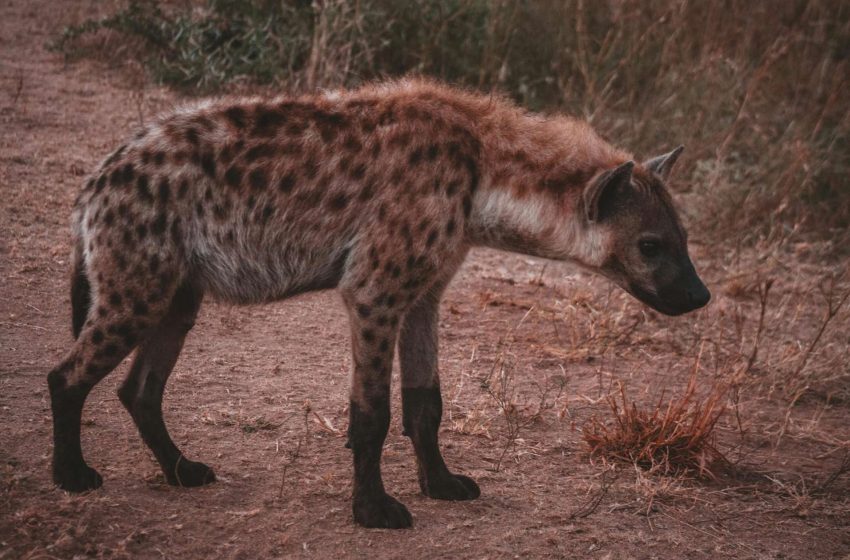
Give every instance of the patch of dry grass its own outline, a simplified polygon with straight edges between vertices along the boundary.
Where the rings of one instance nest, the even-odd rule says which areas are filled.
[[[614,421],[604,422],[594,415],[583,429],[583,438],[588,445],[592,456],[633,463],[647,470],[670,475],[694,474],[700,477],[714,478],[716,470],[726,464],[727,460],[717,447],[714,431],[716,424],[725,411],[726,390],[716,388],[708,396],[701,398],[697,395],[697,377],[693,375],[681,396],[671,399],[665,403],[663,394],[653,408],[642,408],[628,399],[623,384],[619,388],[619,399],[616,394],[608,397],[607,401]]]

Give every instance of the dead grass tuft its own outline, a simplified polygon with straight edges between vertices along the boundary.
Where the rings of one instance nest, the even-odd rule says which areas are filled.
[[[714,431],[717,422],[725,411],[726,389],[715,388],[707,397],[700,399],[696,391],[696,376],[693,375],[682,395],[665,403],[663,394],[653,409],[643,409],[628,400],[623,385],[619,383],[619,399],[615,393],[607,398],[614,420],[605,424],[594,416],[583,429],[583,438],[590,447],[591,456],[632,463],[644,469],[667,475],[694,474],[699,477],[715,478],[715,470],[729,463],[716,446]]]

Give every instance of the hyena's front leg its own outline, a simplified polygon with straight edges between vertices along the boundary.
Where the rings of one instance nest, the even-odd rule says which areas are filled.
[[[388,431],[390,419],[390,382],[393,352],[397,335],[398,319],[392,310],[374,307],[368,302],[354,295],[345,298],[349,308],[352,334],[353,362],[350,403],[349,445],[352,450],[354,459],[353,513],[356,522],[365,527],[388,528],[403,528],[412,526],[412,517],[404,505],[386,493],[382,481],[380,465],[383,444]]]
[[[453,474],[448,470],[439,450],[438,435],[442,412],[442,403],[438,370],[438,322],[439,294],[432,292],[422,297],[407,314],[403,325],[399,342],[399,351],[401,366],[403,411],[403,424],[405,432],[412,440],[417,460],[419,484],[423,493],[431,498],[449,500],[467,500],[476,498],[481,494],[478,485],[469,477]]]

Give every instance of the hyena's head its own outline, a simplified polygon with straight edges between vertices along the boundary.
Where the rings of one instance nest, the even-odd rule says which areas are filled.
[[[601,173],[588,184],[583,194],[583,207],[588,228],[597,232],[603,240],[605,256],[600,259],[599,271],[639,300],[656,310],[668,315],[679,315],[705,306],[710,299],[710,293],[697,274],[688,253],[686,232],[682,226],[665,185],[666,180],[674,163],[682,151],[680,147],[667,154],[651,159],[638,166],[631,161]]]

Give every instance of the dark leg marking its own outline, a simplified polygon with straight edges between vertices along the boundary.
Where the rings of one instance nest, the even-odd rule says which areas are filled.
[[[406,434],[411,438],[417,458],[418,476],[421,491],[428,497],[445,500],[470,500],[480,496],[480,490],[475,481],[468,477],[451,473],[448,469],[440,453],[438,442],[438,435],[442,412],[442,400],[439,386],[427,388],[402,388],[403,410],[403,425]]]
[[[353,452],[354,466],[353,515],[356,522],[364,527],[381,528],[404,528],[412,526],[412,517],[404,505],[386,493],[382,481],[380,465],[383,444],[388,430],[390,418],[389,403],[389,394],[371,397],[368,409],[351,400],[350,407],[349,443]]]

